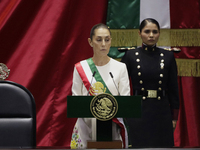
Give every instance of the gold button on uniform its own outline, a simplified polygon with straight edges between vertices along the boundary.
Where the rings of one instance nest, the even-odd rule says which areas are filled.
[[[139,52],[136,52],[135,54],[136,56],[139,55]]]
[[[137,69],[140,69],[140,65],[139,66],[138,64]]]
[[[158,96],[158,100],[162,99],[160,98],[162,97]]]
[[[138,76],[141,76],[141,72],[138,72]]]
[[[159,84],[162,84],[162,81],[159,81]]]
[[[160,74],[160,77],[163,77],[163,74]]]
[[[165,68],[164,67],[164,63],[160,63],[161,69]]]
[[[138,82],[141,84],[143,84],[143,81],[141,80]]]
[[[143,96],[142,99],[145,100],[146,98],[147,97]]]
[[[140,59],[136,59],[137,62],[140,62]]]

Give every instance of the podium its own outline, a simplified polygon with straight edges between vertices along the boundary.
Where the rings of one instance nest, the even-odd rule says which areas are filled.
[[[112,119],[107,121],[101,121],[97,119],[97,128],[96,132],[97,138],[96,136],[97,141],[88,141],[87,148],[122,148],[122,142],[120,141],[112,141]],[[114,118],[140,118],[141,116],[141,101],[142,97],[140,96],[112,96],[117,100],[118,106],[118,110]],[[67,96],[67,117],[70,118],[92,118],[94,117],[91,112],[90,108],[90,104],[94,96]],[[76,109],[76,111],[73,110]]]

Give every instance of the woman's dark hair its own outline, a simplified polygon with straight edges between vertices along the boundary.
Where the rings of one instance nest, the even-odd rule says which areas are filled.
[[[144,19],[141,23],[139,28],[140,32],[141,32],[143,28],[147,25],[148,22],[150,22],[154,24],[157,24],[155,25],[159,28],[157,29],[160,30],[160,26],[158,22],[159,21],[154,20],[156,19],[151,18],[148,18]]]
[[[103,28],[108,30],[111,36],[110,28],[109,30],[108,26],[102,23],[98,24],[97,24],[92,27],[90,34],[90,38],[92,41],[92,38],[95,33],[94,33],[96,29]]]

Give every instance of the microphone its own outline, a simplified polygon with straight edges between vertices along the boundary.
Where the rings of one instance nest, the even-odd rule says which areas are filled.
[[[118,92],[118,93],[120,97],[120,93],[118,88],[117,87],[112,74],[113,73],[109,72],[110,75],[116,88]]]
[[[96,71],[94,71],[92,77],[90,84],[90,85],[87,95],[88,97],[89,93],[93,79],[96,73]]]

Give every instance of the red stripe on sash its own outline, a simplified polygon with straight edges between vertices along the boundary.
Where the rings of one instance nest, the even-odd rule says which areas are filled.
[[[125,127],[124,126],[117,118],[113,118],[112,121],[114,122],[120,127],[121,131],[120,132],[123,144],[123,148],[126,148],[126,144],[125,131]]]
[[[84,85],[85,85],[85,86],[88,91],[90,87],[90,83],[84,71],[80,62],[79,62],[75,64],[75,66],[82,80]]]

